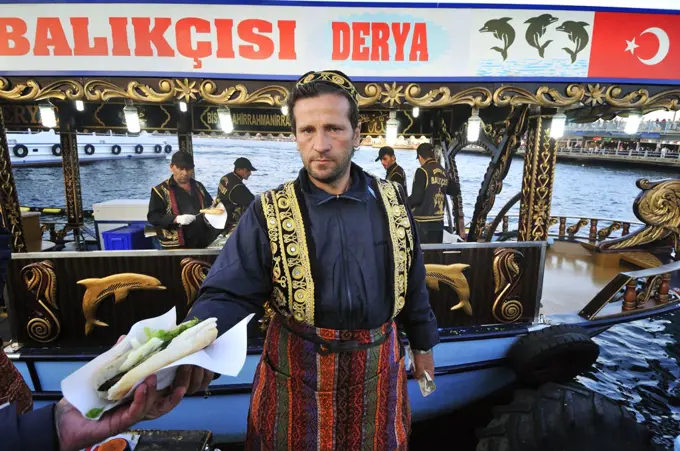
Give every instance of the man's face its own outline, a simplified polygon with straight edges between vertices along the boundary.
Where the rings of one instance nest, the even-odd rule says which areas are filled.
[[[243,180],[248,180],[248,179],[252,173],[252,171],[248,169],[242,168],[240,168],[235,171]]]
[[[174,180],[179,184],[187,184],[191,179],[193,173],[193,169],[187,168],[181,168],[171,163],[170,167]]]
[[[293,111],[296,123],[296,141],[305,168],[312,178],[324,184],[330,184],[336,181],[349,171],[354,148],[360,145],[360,124],[353,130],[349,118],[350,104],[348,99],[339,94],[323,94],[317,97],[301,99],[296,102]]]
[[[380,160],[382,165],[386,170],[391,167],[395,162],[396,164],[396,156],[394,155],[384,155]]]

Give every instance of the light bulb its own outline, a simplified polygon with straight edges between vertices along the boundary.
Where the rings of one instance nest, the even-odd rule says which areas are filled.
[[[220,127],[224,133],[231,133],[234,129],[230,111],[229,107],[219,107],[218,111]]]
[[[186,112],[188,108],[187,105],[187,103],[183,101],[180,101],[179,104],[179,108],[181,112]]]
[[[77,111],[84,111],[84,102],[81,100],[77,100],[76,99],[75,104]]]
[[[49,103],[40,103],[39,106],[41,121],[43,125],[48,128],[55,128],[57,124],[56,119],[56,115],[53,106]]]
[[[477,110],[473,108],[472,114],[467,123],[467,142],[476,142],[479,138],[481,127],[482,122]]]
[[[566,123],[567,116],[562,113],[558,113],[553,116],[551,126],[550,133],[550,137],[556,139],[561,138],[564,134]]]
[[[397,139],[398,130],[399,122],[396,118],[396,111],[390,111],[389,115],[389,119],[386,123],[386,143],[388,146],[392,146],[396,143]]]
[[[642,119],[640,114],[636,113],[631,113],[628,117],[625,124],[624,132],[627,134],[633,134],[637,133]]]
[[[139,133],[141,129],[140,121],[137,108],[133,106],[127,106],[124,108],[124,112],[127,128],[130,133]]]
[[[285,105],[281,107],[281,114],[282,114],[287,116],[289,112],[289,109],[287,105]]]
[[[419,115],[420,110],[419,107],[414,107],[412,112],[412,116],[415,118],[417,118]]]

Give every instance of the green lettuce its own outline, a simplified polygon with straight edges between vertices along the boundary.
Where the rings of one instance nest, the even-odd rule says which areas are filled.
[[[93,419],[97,418],[102,412],[105,409],[101,408],[92,408],[87,412],[85,416],[88,418]]]
[[[168,342],[172,340],[186,330],[194,326],[199,322],[198,317],[181,324],[173,329],[168,331],[161,329],[156,330],[152,330],[146,326],[144,329],[147,336],[147,341],[154,337],[163,340],[164,342]]]

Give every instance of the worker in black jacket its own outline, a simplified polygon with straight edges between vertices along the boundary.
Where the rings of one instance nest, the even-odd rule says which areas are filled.
[[[449,186],[448,178],[444,169],[435,158],[435,152],[433,146],[428,143],[423,143],[417,149],[417,158],[421,166],[415,173],[411,196],[407,199],[413,213],[421,243],[442,243],[443,237],[446,194],[451,194],[452,186]]]
[[[218,188],[217,201],[222,203],[228,215],[225,232],[230,233],[237,225],[242,215],[254,199],[254,196],[244,183],[256,169],[247,158],[241,157],[235,160],[234,165],[234,170],[221,178]]]
[[[405,172],[403,168],[397,164],[395,152],[393,148],[389,146],[384,146],[379,151],[378,156],[375,161],[380,161],[386,172],[386,180],[399,183],[403,188],[405,193],[407,193],[407,185]]]

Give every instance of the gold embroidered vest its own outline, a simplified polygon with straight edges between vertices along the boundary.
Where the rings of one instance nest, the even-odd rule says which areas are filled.
[[[295,182],[290,182],[277,189],[268,191],[260,195],[272,254],[272,274],[273,288],[269,303],[270,308],[285,316],[292,316],[295,320],[314,327],[315,293],[304,221],[295,187]],[[414,245],[411,227],[405,205],[405,199],[401,199],[395,182],[384,181],[375,177],[391,240],[394,294],[393,319],[401,311],[405,303],[408,275],[413,257]]]

